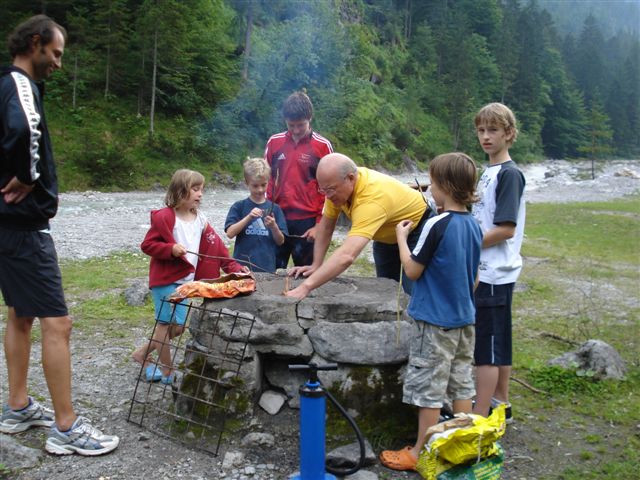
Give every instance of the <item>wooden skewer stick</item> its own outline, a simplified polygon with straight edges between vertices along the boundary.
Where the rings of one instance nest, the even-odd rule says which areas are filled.
[[[290,278],[287,274],[285,277],[285,284],[283,294],[284,296],[290,289]]]

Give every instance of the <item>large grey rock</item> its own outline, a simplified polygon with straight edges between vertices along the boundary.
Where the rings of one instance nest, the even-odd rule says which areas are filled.
[[[311,358],[314,351],[313,345],[307,336],[302,336],[297,343],[292,345],[286,344],[269,343],[252,345],[255,351],[262,353],[275,354],[284,357],[299,357],[305,359]]]
[[[350,363],[361,365],[382,365],[403,363],[407,360],[409,351],[409,341],[415,326],[407,321],[395,322],[359,323],[340,323],[320,322],[310,328],[308,334],[315,351],[323,357],[333,362]]]
[[[124,298],[127,304],[131,306],[140,306],[144,305],[146,300],[149,295],[148,281],[139,279],[133,281],[131,285],[125,289],[124,294]]]
[[[22,445],[14,438],[8,435],[0,434],[0,463],[4,465],[7,469],[12,470],[31,468],[35,466],[40,462],[42,455],[42,451]]]
[[[360,461],[360,446],[358,441],[351,444],[339,447],[326,454],[326,463],[331,467],[343,469],[354,466]],[[365,438],[365,459],[364,466],[372,465],[376,463],[376,456],[369,442]]]
[[[576,368],[579,370],[589,371],[593,372],[596,378],[623,379],[626,373],[626,367],[623,360],[615,349],[606,343],[600,340],[589,340],[582,344],[577,351],[565,353],[561,356],[549,361],[548,365],[555,365],[570,369]]]

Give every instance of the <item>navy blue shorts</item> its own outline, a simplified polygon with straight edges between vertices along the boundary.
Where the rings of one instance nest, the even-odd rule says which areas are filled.
[[[69,315],[63,292],[62,280],[53,239],[50,234],[38,231],[32,231],[10,230],[0,227],[0,288],[6,305],[14,308],[18,317],[60,317]]]
[[[507,366],[512,365],[512,298],[514,283],[499,285],[493,285],[480,282],[475,292],[476,322],[475,326],[476,330],[474,360],[476,366],[486,365]]]

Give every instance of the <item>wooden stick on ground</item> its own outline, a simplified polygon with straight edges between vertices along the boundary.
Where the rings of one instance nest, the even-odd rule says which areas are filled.
[[[516,382],[535,393],[547,395],[549,395],[549,393],[545,391],[536,388],[532,386],[526,382],[517,378],[513,376],[510,376],[510,379]]]
[[[540,336],[551,338],[574,346],[580,345],[580,342],[579,342],[565,338],[559,335],[547,332],[542,332],[541,331]]]

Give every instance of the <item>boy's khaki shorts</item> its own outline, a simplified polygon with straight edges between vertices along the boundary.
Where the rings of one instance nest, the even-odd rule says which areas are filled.
[[[475,391],[472,371],[475,331],[474,325],[468,325],[460,328],[446,329],[416,320],[417,332],[411,342],[410,356],[408,362],[403,391],[403,402],[409,404],[425,408],[441,408],[446,397],[456,400],[465,400],[470,399],[475,395]]]

